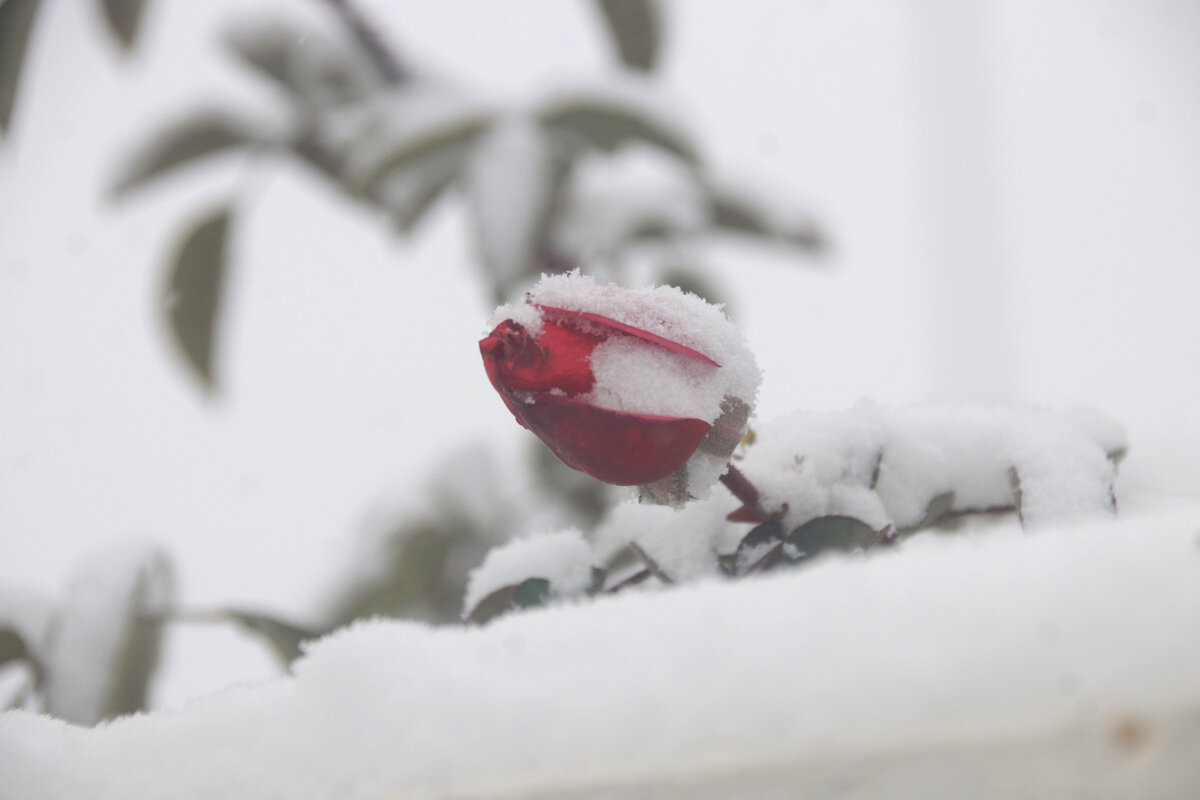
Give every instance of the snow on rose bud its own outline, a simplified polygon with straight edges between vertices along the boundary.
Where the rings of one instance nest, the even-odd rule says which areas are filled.
[[[601,480],[618,485],[641,485],[644,494],[658,501],[677,504],[704,493],[721,474],[744,431],[761,374],[740,335],[718,307],[670,286],[633,290],[600,282],[576,272],[543,277],[521,304],[501,306],[493,317],[494,330],[479,343],[488,377],[518,422],[538,436],[564,463]]]

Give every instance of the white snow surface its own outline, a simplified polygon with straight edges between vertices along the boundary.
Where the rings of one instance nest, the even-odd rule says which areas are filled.
[[[490,594],[505,587],[514,586],[530,578],[542,578],[549,581],[551,596],[573,596],[582,593],[591,582],[592,553],[590,548],[579,529],[569,529],[564,531],[546,533],[515,539],[490,551],[482,564],[471,572],[464,601],[464,616]]]
[[[1112,513],[1116,469],[1108,454],[1126,449],[1119,427],[1095,411],[1073,410],[1064,412],[1003,406],[938,404],[892,408],[864,402],[844,412],[799,412],[756,427],[756,444],[748,448],[739,468],[761,490],[763,506],[771,512],[787,504],[786,523],[797,525],[822,514],[856,516],[879,530],[890,523],[901,529],[921,523],[932,499],[951,491],[955,493],[954,511],[979,511],[1015,505],[1010,469],[1020,477],[1022,519],[1029,525],[1091,513]]]
[[[511,318],[536,333],[541,321],[531,324],[539,306],[594,313],[696,350],[720,364],[718,368],[631,337],[615,334],[593,352],[591,365],[597,382],[587,399],[599,407],[630,412],[694,418],[712,422],[720,415],[722,398],[734,395],[752,406],[762,376],[742,335],[719,307],[675,287],[661,286],[633,289],[599,281],[576,270],[566,274],[546,275],[527,293],[524,303],[501,305],[492,316],[489,328]]]
[[[311,645],[289,677],[230,690],[172,711],[137,715],[89,730],[21,711],[0,715],[0,768],[7,800],[187,798],[602,797],[961,797],[965,785],[972,797],[1183,797],[1200,781],[1200,637],[1200,507],[1193,502],[1174,512],[1045,527],[1037,533],[918,537],[901,548],[863,558],[827,557],[809,568],[734,582],[716,580],[510,614],[486,626],[436,629],[405,622],[364,622]]]

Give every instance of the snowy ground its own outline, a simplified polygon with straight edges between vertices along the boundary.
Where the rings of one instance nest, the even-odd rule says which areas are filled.
[[[437,629],[397,622],[363,623],[311,646],[289,677],[227,691],[176,711],[122,719],[90,731],[21,712],[0,718],[0,773],[12,800],[69,798],[460,797],[963,797],[1184,797],[1200,783],[1200,637],[1200,504],[1179,509],[1025,533],[1011,525],[960,536],[923,535],[886,554],[829,558],[805,569],[731,583],[714,581],[518,613],[482,628]]]

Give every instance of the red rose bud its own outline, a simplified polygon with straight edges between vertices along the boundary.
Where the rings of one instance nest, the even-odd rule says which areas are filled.
[[[703,491],[721,474],[745,427],[759,374],[740,336],[718,307],[668,286],[637,291],[605,284],[576,273],[544,277],[521,306],[498,309],[495,329],[479,343],[488,377],[518,422],[538,436],[564,463],[603,481],[620,485],[641,485],[657,500],[675,503],[688,499],[693,488]]]

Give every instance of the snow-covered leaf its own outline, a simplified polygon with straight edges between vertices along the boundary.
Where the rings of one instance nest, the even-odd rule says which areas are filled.
[[[106,551],[87,561],[71,581],[50,625],[44,658],[46,707],[49,713],[61,719],[87,725],[144,708],[147,690],[158,660],[162,621],[173,601],[173,580],[169,563],[163,554],[148,547],[130,546]]]
[[[146,0],[101,0],[101,6],[106,24],[113,36],[125,51],[131,50],[135,45],[145,9]]]
[[[282,20],[272,20],[240,25],[226,38],[229,49],[244,62],[273,81],[294,99],[318,106],[326,106],[364,99],[377,85],[367,64],[345,45],[334,41],[323,33]]]
[[[33,22],[40,5],[40,0],[8,0],[0,3],[0,136],[7,131],[17,99],[26,51]]]
[[[264,137],[249,124],[221,112],[207,111],[193,114],[169,127],[143,148],[140,154],[127,165],[110,191],[113,196],[120,197],[137,188],[170,174],[176,169],[190,165],[203,158],[253,146],[263,141]]]
[[[443,124],[434,124],[418,130],[408,132],[385,149],[378,157],[355,178],[356,187],[365,194],[374,194],[387,178],[425,167],[436,160],[450,158],[456,166],[460,164],[470,147],[487,127],[489,120],[483,115],[451,120]]]
[[[227,207],[222,207],[196,222],[185,236],[175,255],[162,299],[163,312],[173,339],[188,366],[207,390],[215,390],[214,355],[215,333],[222,305],[228,253],[227,241],[232,211]]]
[[[584,594],[593,586],[593,557],[590,548],[578,530],[571,529],[516,539],[490,551],[482,564],[471,573],[463,603],[463,617],[470,621],[481,621],[512,607],[514,603],[528,603],[537,598],[539,603],[550,597],[569,597]],[[546,582],[546,594],[539,590],[540,583],[529,584],[531,580]]]
[[[638,70],[651,71],[658,61],[662,35],[660,8],[655,0],[597,0],[597,4],[605,22],[612,41],[624,65]]]

